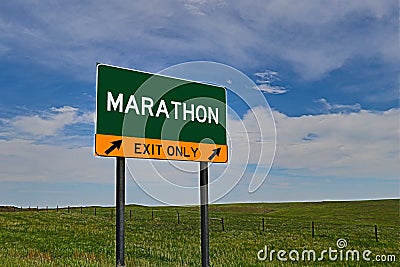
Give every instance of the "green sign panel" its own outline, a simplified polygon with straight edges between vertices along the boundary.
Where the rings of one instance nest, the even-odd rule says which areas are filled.
[[[137,157],[202,161],[227,162],[227,152],[226,127],[226,91],[224,87],[131,70],[103,64],[98,64],[97,69],[97,87],[96,154],[102,156],[118,156],[124,151],[126,157]],[[149,145],[144,154],[139,154],[147,144],[152,144],[152,154]],[[191,150],[193,155],[184,157],[183,147],[187,156]],[[161,142],[170,142],[168,146],[160,143]],[[173,154],[170,146],[175,146]],[[210,150],[211,155],[207,156],[208,152],[205,150]],[[121,143],[125,149],[120,150]],[[123,137],[126,141],[119,142]],[[196,148],[196,144],[203,145]],[[142,145],[137,145],[138,141]]]

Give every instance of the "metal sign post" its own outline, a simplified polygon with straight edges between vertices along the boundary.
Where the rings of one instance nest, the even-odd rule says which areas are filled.
[[[209,240],[208,207],[208,162],[200,162],[200,193],[201,215],[201,247],[202,263],[202,267],[210,267],[209,248]]]
[[[124,233],[125,229],[124,225],[125,197],[125,157],[116,157],[116,266],[121,267],[125,266],[124,259]]]

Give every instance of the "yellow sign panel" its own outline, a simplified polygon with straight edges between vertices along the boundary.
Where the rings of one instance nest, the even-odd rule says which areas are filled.
[[[211,162],[216,162],[223,163],[227,162],[227,145],[222,145],[199,143],[176,141],[131,137],[110,135],[96,134],[95,147],[95,153],[99,156],[137,158],[175,160]]]

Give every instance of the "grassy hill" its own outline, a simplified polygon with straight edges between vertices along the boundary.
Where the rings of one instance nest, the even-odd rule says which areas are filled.
[[[210,221],[210,255],[212,266],[285,266],[289,265],[320,266],[398,266],[400,259],[400,241],[399,200],[378,200],[374,201],[299,203],[266,203],[210,205],[208,217],[216,219]],[[26,209],[22,210],[12,207],[0,207],[0,266],[115,266],[115,209],[108,207],[77,207],[69,209]],[[126,209],[126,266],[201,266],[200,241],[200,216],[199,207],[148,207],[129,205]],[[287,257],[290,250],[297,250],[301,254],[305,250],[315,250],[318,258],[323,250],[334,249],[339,250],[336,243],[338,239],[345,239],[348,245],[342,249],[343,256],[349,250],[370,250],[371,262],[351,260],[329,260],[327,253],[322,261],[299,260],[294,262]],[[271,250],[285,250],[287,262],[278,261],[276,251],[272,259],[261,261],[257,258],[257,253],[266,246]],[[376,255],[395,255],[397,262],[374,262]],[[217,218],[224,218],[224,231],[220,222]],[[314,221],[315,234],[313,239],[311,226]],[[375,236],[375,224],[378,230],[378,242]]]

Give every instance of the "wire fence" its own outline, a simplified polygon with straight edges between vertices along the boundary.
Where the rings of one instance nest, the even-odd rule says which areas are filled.
[[[379,231],[383,228],[392,227],[387,225],[380,227],[376,224],[368,225],[364,224],[354,225],[355,224],[348,225],[341,222],[336,223],[311,221],[307,222],[287,219],[283,220],[280,218],[269,217],[264,214],[247,214],[239,215],[221,211],[213,212],[211,210],[209,218],[210,229],[214,231],[238,231],[247,230],[261,232],[276,232],[278,227],[287,229],[287,233],[300,231],[302,232],[306,231],[313,238],[322,237],[326,234],[324,229],[335,230],[339,233],[349,231],[359,228],[362,233],[368,232],[373,236],[376,242],[379,242]],[[199,207],[183,208],[154,208],[128,205],[125,209],[125,220],[127,223],[142,222],[155,222],[160,226],[170,224],[186,226],[192,229],[199,226],[200,214]],[[51,212],[71,214],[80,214],[83,216],[95,216],[103,218],[115,219],[115,207],[85,206],[64,206],[48,207],[30,206],[26,207],[6,206],[0,206],[0,212],[36,212],[40,213],[47,212]]]

